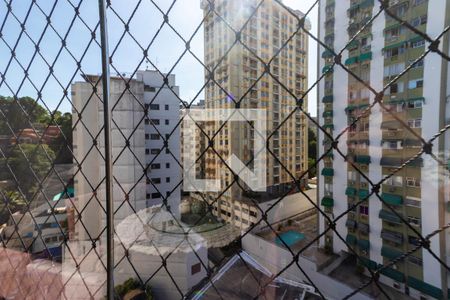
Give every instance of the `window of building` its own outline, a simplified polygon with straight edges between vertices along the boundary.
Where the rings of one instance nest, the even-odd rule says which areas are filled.
[[[149,106],[150,110],[159,110],[160,109],[159,104],[150,104]]]
[[[151,140],[159,140],[160,139],[160,135],[158,134],[151,134],[150,136]],[[146,134],[146,139],[148,139],[147,136],[149,134]]]
[[[169,105],[167,104],[165,104],[165,110],[169,110]]]
[[[369,212],[369,208],[368,206],[360,205],[359,208],[359,213],[362,215],[368,216]]]
[[[148,140],[149,138],[149,134],[145,134],[145,139]]]
[[[419,208],[421,207],[421,203],[420,199],[415,199],[411,197],[407,197],[405,200],[405,205],[413,207],[417,207]]]
[[[408,126],[412,128],[421,128],[421,118],[417,118],[419,119],[412,119],[408,120]]]
[[[154,125],[159,125],[160,124],[160,120],[158,119],[153,119],[151,120]]]
[[[146,199],[150,199],[150,194],[148,192],[146,195]]]
[[[166,168],[170,168],[170,163],[166,163]]]
[[[386,180],[386,184],[394,186],[398,186],[399,187],[403,186],[403,177],[401,176],[392,176]]]
[[[166,177],[166,183],[169,183],[170,181],[170,177]]]
[[[146,155],[150,154],[150,149],[145,149],[145,153]]]
[[[165,119],[165,125],[169,125],[169,119]]]
[[[154,163],[156,164],[151,164],[151,169],[160,169],[160,164],[158,163]]]
[[[159,193],[152,193],[151,196],[152,200],[153,199],[161,198],[161,194]]]
[[[411,43],[411,48],[419,48],[425,46],[425,41],[423,38],[422,40],[416,41]]]
[[[408,216],[407,220],[409,221],[407,222],[413,226],[420,227],[421,223],[421,222],[420,218],[409,216]]]
[[[151,178],[151,180],[153,183],[154,184],[160,184],[161,182],[161,178]]]
[[[151,150],[151,154],[155,155],[158,154],[159,154],[160,150],[161,149],[153,148]]]
[[[148,85],[144,85],[144,91],[147,92],[155,92],[156,88],[155,90],[155,87],[152,87]]]
[[[408,102],[407,107],[411,109],[417,108],[421,108],[422,106],[422,101],[418,100],[416,101],[412,101]]]
[[[423,79],[417,79],[409,81],[408,85],[408,89],[414,89],[423,87]]]
[[[420,187],[420,180],[415,179],[417,178],[411,177],[406,177],[406,185],[409,187]]]

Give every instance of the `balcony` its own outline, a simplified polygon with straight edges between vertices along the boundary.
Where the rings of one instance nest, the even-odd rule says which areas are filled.
[[[333,103],[333,95],[327,95],[326,97],[325,95],[322,99],[322,103]]]
[[[368,234],[370,231],[370,226],[368,224],[364,223],[358,223],[357,227],[359,232],[363,233],[364,234]]]
[[[350,229],[352,230],[356,229],[357,225],[356,221],[351,219],[347,219],[345,226]]]
[[[382,256],[391,260],[394,260],[403,255],[403,252],[401,252],[397,250],[384,246],[383,246],[381,250],[381,254]]]
[[[321,175],[330,177],[333,176],[334,176],[334,169],[330,168],[326,168],[322,169]]]
[[[395,157],[382,157],[380,161],[380,165],[384,167],[400,167],[410,159],[405,158]],[[406,165],[409,167],[423,167],[423,159],[420,157],[413,160]]]
[[[402,220],[396,215],[391,212],[384,210],[380,210],[379,217],[381,219],[388,222],[396,224],[402,224]]]
[[[357,238],[353,235],[349,234],[348,233],[346,237],[346,241],[349,245],[353,246],[356,245],[357,241]]]
[[[380,237],[384,240],[386,240],[395,244],[400,245],[403,243],[403,235],[400,233],[390,231],[386,230],[382,230],[381,232],[381,236]]]
[[[396,205],[402,205],[403,203],[403,197],[399,195],[384,193],[382,193],[381,197],[385,203],[392,205],[398,206]]]
[[[364,251],[368,251],[370,248],[370,242],[369,240],[359,239],[357,242],[359,249]]]
[[[321,205],[325,207],[333,207],[334,205],[334,199],[330,197],[323,197],[321,201]]]
[[[345,194],[350,197],[352,197],[356,196],[356,189],[352,187],[347,187],[346,190]]]

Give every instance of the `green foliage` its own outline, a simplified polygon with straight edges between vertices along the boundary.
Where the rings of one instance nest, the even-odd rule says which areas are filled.
[[[316,162],[316,160],[312,158],[309,157],[308,160],[308,168],[310,168],[314,166]],[[309,170],[309,178],[312,178],[316,176],[316,169],[315,167]]]
[[[0,96],[0,106],[1,112],[5,115],[0,118],[0,135],[12,135],[11,129],[15,132],[21,129],[30,127],[30,123],[43,123],[47,119],[49,115],[47,110],[36,102],[32,97],[24,97],[18,98],[16,102],[13,97],[8,97]],[[11,128],[8,127],[7,122]]]
[[[308,128],[308,157],[315,160],[317,159],[317,136],[315,132],[310,128]]]
[[[10,210],[12,214],[13,213],[20,211],[25,207],[27,203],[20,193],[17,191],[5,191],[1,197],[0,204],[0,224],[3,224],[7,222],[10,216]]]
[[[130,278],[121,284],[115,286],[115,291],[117,300],[118,299],[123,299],[126,294],[131,291],[137,289],[142,289],[142,285],[141,284],[138,280],[133,278]],[[146,293],[147,300],[152,300],[153,298],[151,290],[151,288],[148,284],[143,291]]]
[[[204,215],[206,208],[205,203],[202,201],[194,201],[191,205],[191,213],[194,214],[200,215]]]
[[[55,158],[55,155],[53,151],[49,146],[44,144],[40,145],[30,144],[20,144],[20,148],[19,146],[14,147],[7,157],[8,157],[8,162],[23,192],[27,195],[32,195],[38,186],[38,182],[32,174],[33,171],[39,181],[43,180],[45,175],[48,173]],[[10,181],[14,179],[13,174],[8,173]]]
[[[48,124],[53,125],[57,124],[62,132],[59,137],[50,144],[50,146],[57,156],[55,162],[56,163],[72,163],[72,152],[71,154],[73,141],[72,130],[72,113],[66,113],[62,114],[59,112],[55,112],[54,122]]]

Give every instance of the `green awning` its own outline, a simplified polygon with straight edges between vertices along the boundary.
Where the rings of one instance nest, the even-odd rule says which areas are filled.
[[[359,61],[362,62],[367,60],[371,60],[372,58],[372,52],[366,52],[368,53],[364,53],[359,56]]]
[[[358,58],[357,56],[355,57],[351,57],[347,59],[346,58],[345,65],[350,65],[358,62]]]
[[[407,284],[408,286],[421,292],[437,299],[442,299],[443,295],[441,289],[440,289],[413,277],[409,276],[408,276],[407,280]]]
[[[321,174],[324,176],[333,176],[334,174],[334,169],[330,168],[323,168]]]
[[[355,229],[357,224],[355,220],[349,219],[347,219],[346,222],[346,224],[345,224],[347,228],[354,229]]]
[[[376,270],[377,268],[377,264],[376,262],[364,257],[359,257],[359,262],[364,266],[372,270]]]
[[[416,36],[408,40],[408,42],[413,43],[424,40],[425,39],[421,36]]]
[[[349,43],[348,44],[346,47],[347,50],[350,50],[358,47],[359,45],[359,43],[356,39],[354,40]]]
[[[362,164],[366,164],[366,165],[371,163],[371,157],[367,155],[357,155],[355,158],[355,162]]]
[[[398,28],[402,26],[400,23],[396,23],[396,24],[391,25],[385,28],[384,31],[385,32],[392,29]]]
[[[355,245],[357,242],[357,240],[355,236],[350,234],[347,234],[346,238],[346,242],[351,245]]]
[[[396,215],[388,211],[384,210],[380,210],[379,214],[379,218],[384,220],[388,222],[400,224],[402,223],[401,219]]]
[[[360,199],[360,200],[365,199],[369,196],[369,192],[368,190],[360,189],[358,193],[358,195]]]
[[[405,278],[404,274],[399,271],[393,269],[389,267],[383,269],[382,270],[381,268],[380,273],[398,282],[405,282]]]
[[[355,196],[356,194],[356,189],[352,187],[347,187],[346,190],[345,194],[348,196]]]
[[[387,46],[384,47],[383,50],[384,51],[397,48],[404,46],[407,43],[404,41],[397,43]]]
[[[70,198],[74,197],[74,188],[72,187],[68,187],[66,190],[55,195],[54,196],[52,199],[54,201],[58,201],[62,199],[67,199],[69,195]]]
[[[381,198],[387,203],[393,205],[400,205],[403,203],[403,199],[402,196],[391,194],[386,193],[382,193]]]
[[[365,240],[361,239],[357,242],[359,248],[362,250],[369,250],[370,248],[370,244],[369,240]]]
[[[403,253],[397,250],[387,247],[383,246],[381,250],[381,254],[382,256],[387,258],[391,260],[394,260],[403,255]]]
[[[325,103],[332,103],[334,98],[333,95],[327,95],[326,97],[325,95],[322,99],[322,102]]]
[[[321,205],[325,207],[333,207],[334,203],[334,202],[333,198],[327,197],[323,197],[321,201]]]
[[[333,66],[331,65],[327,66],[324,66],[322,70],[322,73],[326,73],[331,72],[332,74],[333,70]]]
[[[417,101],[421,101],[425,102],[425,98],[423,97],[413,97],[415,98],[410,98],[406,101],[410,102]]]
[[[366,0],[360,3],[360,8],[363,9],[368,8],[374,5],[374,0]]]
[[[333,111],[324,111],[322,115],[324,117],[332,117],[333,115]]]
[[[355,4],[351,6],[350,7],[348,10],[349,11],[355,10],[359,8],[360,4],[358,3],[356,4]]]
[[[334,125],[332,124],[325,124],[322,126],[324,129],[329,129],[327,128],[334,130]]]
[[[322,58],[330,58],[334,56],[333,52],[327,49],[328,50],[325,50],[322,54]]]

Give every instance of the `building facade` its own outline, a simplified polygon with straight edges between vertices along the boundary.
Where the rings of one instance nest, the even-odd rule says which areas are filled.
[[[448,62],[434,52],[422,57],[431,44],[384,12],[377,15],[380,9],[376,0],[341,1],[326,0],[319,3],[319,38],[336,53],[344,49],[341,59],[343,65],[361,80],[357,79],[341,66],[334,65],[334,54],[321,45],[318,71],[325,76],[319,83],[318,117],[321,127],[334,138],[349,126],[348,130],[339,138],[337,146],[346,156],[345,160],[337,151],[332,149],[332,142],[323,131],[319,130],[319,156],[326,155],[319,165],[318,201],[327,216],[332,219],[345,213],[336,223],[336,230],[344,237],[345,243],[330,229],[321,240],[321,245],[336,253],[343,251],[361,256],[361,262],[372,269],[387,264],[418,245],[421,241],[415,231],[425,236],[449,222],[449,214],[446,209],[449,198],[448,169],[425,153],[416,159],[412,159],[423,147],[420,137],[427,141],[447,125],[450,115]],[[426,249],[422,248],[381,272],[381,281],[415,298],[437,298],[448,297],[448,273]],[[450,1],[400,0],[390,2],[389,11],[435,39],[450,23]],[[447,234],[443,233],[432,238],[430,249],[446,262],[450,250]],[[433,142],[432,154],[444,161],[448,161],[449,138],[448,133]],[[375,100],[375,95],[368,86],[379,92],[384,90],[383,107],[377,104],[369,108]],[[370,195],[372,189],[368,179],[375,184],[384,179],[379,191],[382,201],[375,195]],[[449,54],[449,37],[444,35],[438,48],[445,53]],[[327,221],[322,214],[320,220],[320,233],[327,229]],[[411,65],[411,69],[393,82],[396,77]],[[367,26],[363,27],[373,16],[377,17]],[[404,162],[409,162],[407,166],[397,171]],[[406,220],[406,225],[393,210]],[[355,125],[351,124],[359,117]]]
[[[178,208],[180,200],[180,192],[179,183],[181,179],[180,154],[180,132],[176,127],[179,121],[179,111],[178,88],[175,84],[175,75],[169,75],[165,84],[163,75],[155,71],[137,71],[136,78],[131,79],[127,78],[111,77],[111,102],[113,106],[112,117],[112,148],[114,181],[113,186],[113,195],[116,225],[126,217],[143,208],[160,204],[166,201],[175,217],[178,217]],[[97,83],[98,76],[85,76],[85,82],[77,82],[72,85],[72,99],[75,109],[73,113],[73,143],[75,162],[83,162],[83,168],[75,174],[74,187],[76,196],[75,201],[78,211],[82,212],[82,216],[75,215],[75,220],[81,217],[83,224],[76,222],[74,239],[81,241],[98,237],[105,225],[105,214],[101,206],[105,207],[103,182],[105,165],[103,155],[104,151],[103,132],[103,110],[101,81]],[[93,87],[97,84],[97,92],[93,94]],[[83,118],[79,119],[78,114],[83,111]]]
[[[234,175],[223,163],[232,153],[252,169],[254,136],[258,134],[250,125],[243,122],[207,122],[207,132],[210,137],[214,136],[213,146],[215,151],[209,149],[206,154],[205,177],[220,179],[223,192],[218,200],[219,194],[208,193],[209,200],[214,206],[214,213],[226,221],[241,225],[238,214],[233,207],[241,207],[232,203],[243,200],[248,211],[256,211],[251,199],[271,197],[275,198],[295,187],[293,177],[298,178],[307,168],[307,118],[296,108],[298,99],[307,89],[307,59],[308,39],[306,33],[301,30],[297,33],[298,19],[304,16],[301,12],[284,8],[275,1],[265,1],[259,8],[256,1],[215,1],[214,10],[222,17],[209,13],[209,1],[200,2],[205,16],[204,33],[205,63],[214,74],[206,74],[205,105],[207,109],[233,108],[248,109],[265,109],[267,113],[267,133],[270,151],[267,155],[267,190],[263,193],[253,193],[243,182],[234,180]],[[227,23],[237,31],[243,29],[238,36],[228,27]],[[307,99],[303,98],[303,107],[307,108]],[[266,71],[266,63],[270,69],[270,74]],[[307,20],[305,28],[311,27]],[[251,225],[250,220],[243,227]]]

